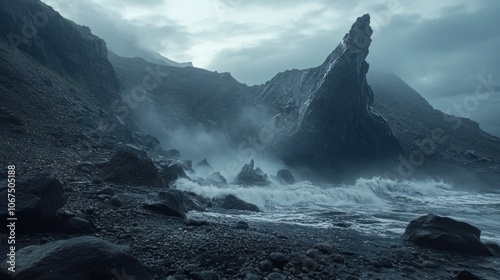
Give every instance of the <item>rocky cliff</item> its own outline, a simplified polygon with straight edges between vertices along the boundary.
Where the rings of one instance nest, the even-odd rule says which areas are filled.
[[[104,40],[92,34],[88,27],[80,26],[64,18],[50,7],[39,1],[19,0],[21,1],[0,0],[0,37],[11,46],[27,54],[40,63],[65,77],[74,79],[92,87],[96,95],[101,97],[105,95],[102,91],[109,92],[116,91],[118,84],[112,67],[107,58],[107,49]]]
[[[399,143],[385,119],[373,106],[373,93],[365,78],[369,67],[366,60],[372,32],[369,15],[364,15],[357,20],[338,46],[318,68],[288,71],[279,74],[265,85],[259,97],[259,105],[266,108],[274,117],[276,132],[272,150],[289,163],[333,167],[333,173],[345,172],[347,163],[355,163],[360,167],[366,163],[379,162],[396,154],[399,150]]]

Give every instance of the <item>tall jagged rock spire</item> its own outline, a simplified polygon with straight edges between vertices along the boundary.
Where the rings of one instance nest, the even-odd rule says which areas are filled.
[[[271,105],[271,111],[278,114],[278,119],[284,119],[288,122],[281,131],[278,126],[275,142],[275,151],[288,162],[308,162],[308,165],[329,166],[341,172],[341,167],[348,166],[347,162],[357,165],[367,161],[378,161],[393,155],[399,151],[399,143],[385,119],[372,107],[373,94],[366,78],[369,66],[366,61],[373,32],[370,26],[370,16],[367,14],[359,17],[337,47],[319,67],[300,71],[296,70],[280,74],[268,84],[261,95],[261,100]],[[286,115],[290,106],[290,95],[297,109]]]

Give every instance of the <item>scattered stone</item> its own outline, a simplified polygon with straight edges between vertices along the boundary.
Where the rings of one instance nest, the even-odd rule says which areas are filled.
[[[247,222],[243,221],[238,221],[236,225],[237,226],[232,227],[235,229],[241,229],[245,230],[249,228],[249,226]]]
[[[462,270],[455,276],[455,280],[480,280],[480,278],[474,274],[466,270]]]
[[[260,280],[260,279],[256,274],[250,273],[246,273],[244,279],[245,280]]]
[[[209,224],[209,222],[204,220],[193,219],[189,219],[184,223],[188,226],[204,226]]]
[[[270,280],[285,280],[286,278],[285,276],[281,274],[276,272],[273,272],[271,273],[266,277]]]
[[[78,172],[84,173],[86,174],[90,174],[97,170],[97,167],[93,164],[90,162],[83,162],[76,165],[75,166],[75,170]]]
[[[314,259],[319,259],[321,255],[321,252],[317,249],[310,249],[306,251],[306,255],[311,258]]]
[[[483,244],[480,241],[480,235],[481,231],[477,228],[469,224],[446,217],[442,217],[432,214],[428,214],[411,221],[408,225],[403,235],[406,240],[421,246],[437,249],[459,252],[461,253],[480,256],[493,256],[492,252]]]
[[[92,279],[112,279],[118,274],[124,277],[132,278],[138,280],[151,280],[153,275],[149,268],[140,263],[137,259],[130,254],[129,246],[117,245],[96,237],[88,236],[83,236],[54,242],[38,246],[30,246],[22,248],[17,252],[16,265],[16,280],[29,280],[33,279],[42,280],[63,279],[83,280]],[[2,271],[6,269],[7,262],[1,262]]]
[[[221,207],[225,209],[229,209],[244,210],[258,212],[260,211],[258,207],[254,204],[248,203],[240,199],[234,195],[230,194],[223,198],[222,201]]]
[[[282,264],[287,262],[287,259],[285,255],[280,252],[274,252],[270,254],[269,258],[273,263]]]
[[[104,195],[113,196],[114,194],[114,193],[113,189],[107,186],[95,192],[96,195]]]
[[[106,202],[111,205],[116,207],[120,207],[122,206],[122,202],[120,198],[116,195],[114,195]]]
[[[318,265],[313,259],[309,258],[305,258],[303,263],[306,268],[310,271],[316,271],[318,267]]]
[[[315,247],[313,247],[324,253],[328,254],[332,254],[334,251],[333,247],[330,244],[326,243],[320,243],[316,244]]]
[[[104,181],[126,185],[145,185],[160,186],[162,183],[160,173],[151,159],[142,153],[127,149],[123,149],[118,151],[102,169],[101,172],[101,176]]]
[[[422,266],[428,268],[435,268],[439,266],[439,264],[432,261],[426,260],[422,262]]]
[[[333,261],[337,262],[338,263],[342,263],[346,260],[345,259],[342,255],[336,255],[333,257]]]
[[[65,217],[67,218],[63,218],[63,220],[61,224],[62,226],[62,230],[65,232],[74,234],[91,233],[92,231],[92,224],[88,221],[82,218],[76,217]]]
[[[393,265],[391,260],[387,259],[380,259],[379,262],[380,266],[386,268],[391,268]]]
[[[285,184],[293,184],[295,183],[295,179],[293,175],[289,170],[285,169],[282,169],[277,172],[276,178],[280,183]]]
[[[219,280],[220,278],[218,274],[212,270],[205,270],[201,272],[201,274],[203,278],[203,280]]]
[[[260,267],[261,271],[266,272],[271,272],[273,269],[274,268],[272,263],[270,261],[266,260],[259,262],[259,269]]]

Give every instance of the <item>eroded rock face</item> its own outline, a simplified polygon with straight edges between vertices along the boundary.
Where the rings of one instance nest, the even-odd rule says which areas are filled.
[[[15,279],[22,280],[34,279],[41,280],[63,279],[84,280],[89,280],[93,279],[102,280],[113,279],[120,276],[124,279],[149,280],[154,278],[149,268],[144,265],[130,254],[129,246],[117,245],[96,237],[84,236],[64,240],[58,241],[39,246],[29,246],[17,251]],[[2,262],[2,270],[6,269],[6,262]]]
[[[305,70],[292,70],[279,74],[266,84],[261,93],[259,102],[274,118],[275,135],[271,149],[288,163],[295,164],[307,162],[310,166],[328,165],[340,169],[347,161],[358,162],[362,159],[377,161],[395,154],[399,149],[398,141],[383,116],[372,107],[373,94],[366,80],[366,74],[369,67],[366,58],[371,41],[372,32],[369,15],[364,15],[357,20],[339,45],[319,67]]]
[[[493,256],[492,252],[480,241],[480,235],[481,231],[477,228],[467,223],[458,221],[447,217],[443,217],[431,214],[427,214],[412,221],[408,225],[403,235],[405,240],[421,246],[442,250],[458,252],[471,255],[484,256]]]

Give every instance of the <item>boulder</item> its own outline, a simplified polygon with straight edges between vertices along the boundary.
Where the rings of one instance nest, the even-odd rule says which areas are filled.
[[[258,207],[254,204],[248,203],[240,199],[234,195],[230,194],[221,199],[221,207],[225,209],[229,209],[244,210],[258,212],[260,211]]]
[[[285,169],[282,169],[277,172],[276,178],[280,183],[285,184],[293,184],[295,183],[295,179],[293,175],[289,170]]]
[[[165,215],[172,216],[180,217],[186,219],[186,209],[181,196],[173,193],[163,192],[165,193],[161,193],[161,201],[147,202],[142,206],[145,208]]]
[[[17,217],[16,226],[16,232],[18,233],[46,231],[49,227],[48,225],[55,216],[56,211],[65,205],[66,199],[62,182],[52,175],[46,174],[32,174],[16,178],[16,184],[17,186],[15,196],[16,201],[15,210],[15,217]],[[2,203],[0,210],[0,219],[4,221],[9,217],[8,207],[7,203]],[[0,197],[7,198],[8,188],[2,188],[0,192]],[[1,227],[0,232],[4,232],[8,229],[5,227]],[[7,186],[7,184],[2,185]]]
[[[410,222],[407,226],[403,236],[405,240],[421,246],[437,249],[462,253],[471,255],[482,256],[493,256],[492,252],[480,241],[480,235],[481,231],[477,228],[467,223],[458,221],[448,217],[443,217],[431,214],[420,217]]]
[[[474,274],[466,270],[462,270],[456,275],[454,279],[457,280],[480,280],[480,278]]]
[[[130,254],[129,246],[117,245],[96,237],[88,236],[83,236],[64,240],[58,241],[39,246],[31,246],[25,247],[19,250],[16,255],[16,265],[15,280],[30,280],[34,279],[41,280],[67,279],[78,280],[98,280],[121,279],[149,280],[153,278],[151,270]],[[6,261],[2,261],[1,266],[2,271],[6,270],[8,265]]]
[[[122,149],[117,152],[103,168],[101,171],[101,176],[105,182],[106,181],[118,184],[131,185],[145,185],[160,186],[162,183],[160,173],[151,159],[142,153],[134,151],[130,149]]]
[[[264,186],[271,184],[270,183],[266,174],[259,168],[254,169],[254,161],[253,158],[249,164],[245,164],[242,169],[236,177],[235,181],[233,182],[236,184],[245,185],[249,185]]]

